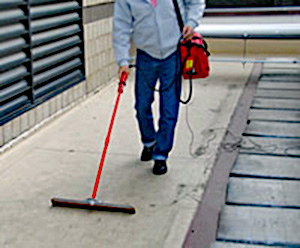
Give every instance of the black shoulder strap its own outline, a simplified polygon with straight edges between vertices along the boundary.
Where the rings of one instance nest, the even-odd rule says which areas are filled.
[[[183,31],[184,24],[183,23],[182,17],[180,12],[177,0],[173,0],[173,2],[175,9],[178,21],[179,26],[181,31]]]

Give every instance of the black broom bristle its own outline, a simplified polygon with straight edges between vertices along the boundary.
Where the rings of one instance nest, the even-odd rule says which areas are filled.
[[[75,208],[91,210],[106,211],[115,212],[119,212],[131,214],[135,214],[135,208],[129,205],[123,205],[115,204],[100,202],[94,199],[80,200],[67,199],[59,198],[52,198],[51,201],[53,207],[62,207]]]

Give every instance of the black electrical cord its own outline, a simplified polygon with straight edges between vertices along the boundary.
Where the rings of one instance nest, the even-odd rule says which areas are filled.
[[[199,147],[193,152],[193,147],[195,139],[195,135],[190,123],[189,120],[188,104],[186,107],[186,112],[185,119],[188,130],[191,136],[191,140],[189,144],[189,152],[192,158],[196,158],[205,154],[206,154],[212,141],[216,139],[217,136],[216,131],[219,130],[226,130],[233,138],[237,140],[236,142],[221,142],[220,146],[224,151],[229,152],[233,152],[239,149],[249,150],[254,150],[262,152],[269,153],[271,148],[274,151],[280,148],[274,144],[264,146],[259,144],[255,142],[250,138],[246,136],[240,136],[242,137],[237,136],[231,131],[226,128],[211,128],[208,130],[212,135],[206,140],[204,145]],[[284,149],[284,155],[290,157],[294,157],[294,155],[290,153],[290,150],[295,150],[293,149],[300,150],[300,145],[292,146]],[[184,101],[180,99],[180,96],[178,96],[181,103],[186,104],[191,100],[192,92],[192,83],[190,79],[190,89],[189,97]],[[152,89],[158,92],[163,92],[161,91],[167,90],[177,81],[175,80],[169,85],[163,89]],[[247,141],[253,145],[250,146],[246,146],[245,143]],[[147,86],[152,88],[148,82],[146,82]],[[137,67],[134,65],[130,65],[130,68]],[[182,67],[181,66],[180,77],[182,72]],[[142,69],[140,70],[144,73]],[[178,74],[174,76],[177,77]]]
[[[189,145],[189,151],[190,155],[194,158],[204,155],[207,151],[211,142],[217,138],[216,131],[221,130],[225,131],[233,137],[237,141],[231,142],[221,142],[220,147],[223,151],[225,151],[229,153],[234,152],[241,149],[249,151],[254,151],[255,153],[260,152],[271,154],[280,148],[278,145],[274,144],[265,145],[261,145],[254,141],[250,137],[246,136],[236,136],[233,132],[226,128],[211,128],[207,130],[212,134],[206,141],[204,145],[199,147],[194,151],[192,151],[193,144],[195,139],[195,136],[188,119],[188,106],[186,109],[186,121],[189,131],[191,135],[191,141]],[[289,157],[300,157],[291,153],[291,150],[300,150],[300,145],[296,144],[295,146],[291,146],[286,148],[281,148],[283,151],[283,155]],[[247,142],[252,145],[247,145]]]

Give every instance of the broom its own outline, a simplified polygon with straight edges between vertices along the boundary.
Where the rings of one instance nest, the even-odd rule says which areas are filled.
[[[103,211],[119,212],[131,214],[135,214],[135,208],[129,205],[123,205],[107,203],[97,200],[96,201],[96,197],[101,176],[105,158],[114,122],[121,95],[123,93],[123,89],[126,84],[127,76],[128,76],[126,72],[122,72],[120,80],[118,90],[118,94],[112,116],[111,120],[102,155],[100,163],[93,190],[92,197],[84,200],[79,200],[59,198],[52,198],[51,201],[53,207],[63,207],[74,208]]]

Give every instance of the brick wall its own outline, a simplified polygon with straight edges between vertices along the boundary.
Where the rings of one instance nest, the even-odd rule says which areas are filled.
[[[112,0],[83,0],[83,6],[85,7],[90,6],[88,7],[95,5],[108,3],[115,2]]]
[[[85,60],[86,66],[87,88],[88,93],[103,85],[115,75],[117,70],[117,66],[115,62],[113,49],[112,46],[111,29],[112,31],[112,17],[110,17],[84,25],[85,41]]]

